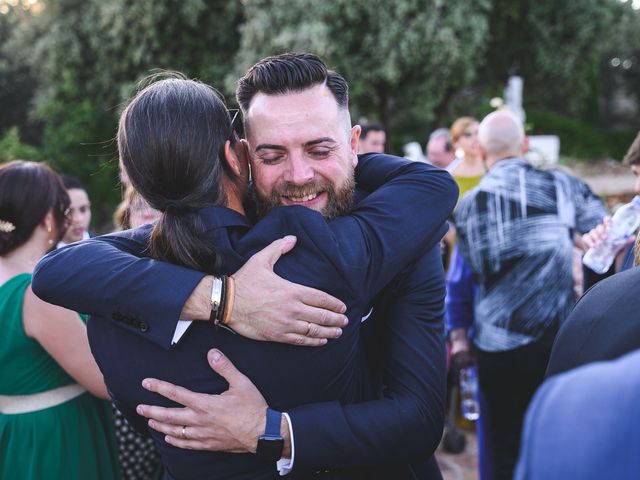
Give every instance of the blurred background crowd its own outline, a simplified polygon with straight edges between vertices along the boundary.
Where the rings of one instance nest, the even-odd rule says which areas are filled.
[[[639,146],[632,147],[640,122],[640,1],[613,0],[540,1],[528,0],[430,1],[334,0],[329,2],[246,0],[125,1],[121,0],[0,0],[0,163],[16,160],[44,161],[60,174],[71,203],[64,208],[69,226],[58,237],[42,232],[42,249],[54,236],[59,246],[100,234],[153,222],[159,215],[120,177],[114,135],[123,102],[136,90],[138,80],[156,69],[177,70],[219,88],[232,106],[235,81],[250,64],[267,55],[287,51],[314,51],[349,80],[352,118],[363,127],[358,153],[384,152],[430,163],[451,173],[460,187],[460,197],[478,185],[488,170],[479,149],[478,130],[481,119],[494,110],[507,107],[523,121],[526,134],[539,140],[539,149],[531,148],[528,160],[546,171],[569,171],[588,180],[588,198],[601,205],[585,239],[576,239],[571,273],[575,300],[596,281],[633,265],[633,250],[630,246],[603,277],[581,268],[582,253],[598,238],[598,224],[618,204],[628,202],[640,189],[630,177],[640,163]],[[493,478],[490,451],[496,444],[488,434],[482,412],[485,399],[476,397],[479,419],[466,412],[478,425],[476,437],[474,424],[462,418],[458,371],[476,363],[470,346],[474,327],[473,311],[460,323],[455,320],[457,298],[447,298],[450,354],[450,401],[441,460],[444,478]],[[134,440],[114,409],[116,429],[120,430],[120,465],[126,478],[150,478],[158,473],[158,458],[151,447],[138,444],[130,449],[148,456],[133,459],[122,451]],[[443,261],[451,282],[473,301],[478,285],[458,283],[468,266],[458,264],[457,218],[442,243]],[[477,439],[479,458],[457,461],[446,455],[463,453],[468,439]],[[598,183],[598,175],[615,172],[615,183]],[[476,442],[466,446],[467,455],[476,455]],[[0,222],[0,233],[12,228]]]
[[[232,106],[235,80],[252,63],[269,54],[284,51],[314,51],[350,82],[352,118],[359,123],[379,122],[387,132],[386,152],[403,155],[403,145],[418,141],[423,151],[430,133],[442,126],[449,127],[458,116],[482,117],[491,110],[490,99],[502,96],[510,74],[523,78],[527,133],[559,135],[561,160],[621,160],[640,120],[637,98],[640,89],[638,2],[613,0],[581,0],[574,2],[519,0],[446,1],[309,1],[145,0],[133,3],[120,0],[1,0],[0,7],[0,159],[46,160],[59,171],[76,176],[88,186],[93,204],[93,230],[100,232],[110,229],[111,212],[120,199],[113,138],[121,104],[134,92],[138,81],[154,69],[174,69],[215,86],[223,92]]]

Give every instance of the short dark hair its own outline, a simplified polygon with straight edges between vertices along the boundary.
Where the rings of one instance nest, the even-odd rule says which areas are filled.
[[[339,108],[348,108],[348,85],[345,79],[338,73],[329,69],[322,59],[312,53],[287,53],[264,58],[254,65],[239,79],[236,90],[236,99],[245,115],[254,96],[260,92],[269,95],[276,95],[303,91],[316,85],[325,83],[334,96]]]
[[[82,190],[86,192],[86,188],[82,182],[76,177],[66,174],[62,174],[61,176],[63,184],[67,190],[73,189],[77,189]]]
[[[623,160],[623,164],[628,166],[633,165],[640,165],[640,130],[635,139],[629,148]]]
[[[43,220],[49,211],[52,210],[59,240],[64,233],[66,226],[66,213],[70,203],[69,197],[63,184],[58,174],[45,164],[19,160],[0,165],[0,218],[5,228],[0,229],[0,256],[5,255],[27,242],[36,228]]]
[[[152,207],[163,212],[153,229],[150,240],[151,255],[155,258],[213,273],[219,268],[220,261],[211,242],[207,241],[205,226],[196,213],[200,208],[227,203],[223,184],[223,173],[235,180],[235,174],[226,161],[224,147],[227,140],[235,141],[230,115],[221,97],[212,87],[185,77],[177,73],[165,73],[150,79],[152,83],[138,93],[127,106],[120,117],[117,138],[119,154],[132,185]]]
[[[367,136],[369,132],[381,131],[384,132],[385,130],[383,126],[381,124],[377,123],[367,123],[369,124],[365,124],[361,125],[361,133],[360,138],[363,139]]]

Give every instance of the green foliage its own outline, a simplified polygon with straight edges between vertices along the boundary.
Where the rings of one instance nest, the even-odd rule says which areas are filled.
[[[10,39],[21,21],[21,17],[12,10],[9,14],[0,15],[0,106],[0,133],[13,126],[19,127],[22,138],[29,140],[35,140],[39,131],[37,127],[28,116],[30,103],[36,88],[36,81],[29,68],[22,62],[15,61],[7,47]]]
[[[625,3],[616,2],[614,25],[604,40],[605,45],[603,48],[604,54],[601,59],[599,73],[601,80],[601,89],[600,102],[603,106],[602,110],[601,121],[608,123],[624,121],[624,123],[640,125],[640,74],[640,11],[632,9],[631,2]],[[635,112],[623,111],[621,116],[615,107],[619,102],[620,97],[627,97],[627,102],[636,106]]]
[[[95,80],[101,91],[113,91],[113,83],[121,87],[120,98],[130,96],[135,81],[155,69],[168,69],[180,71],[191,77],[196,77],[221,89],[223,79],[231,67],[239,40],[236,30],[242,18],[242,8],[239,2],[194,0],[172,1],[143,0],[132,3],[126,0],[113,0],[108,2],[96,1],[99,6],[97,29],[99,34],[92,37],[91,45],[102,65],[110,65],[108,73]]]
[[[118,162],[115,143],[112,139],[116,128],[115,118],[111,112],[105,110],[88,97],[77,99],[78,81],[72,70],[62,72],[62,80],[57,97],[40,106],[38,113],[41,118],[46,119],[44,132],[42,153],[47,160],[58,172],[71,174],[81,179],[91,194],[95,218],[99,224],[107,222],[111,217],[111,211],[120,198],[120,190],[117,179]]]
[[[0,163],[6,162],[19,159],[26,160],[37,161],[41,159],[41,155],[37,148],[23,143],[22,143],[20,139],[18,127],[12,127],[7,129],[0,139]]]
[[[239,2],[191,0],[176,2],[168,0],[143,0],[136,2],[121,0],[48,0],[44,10],[16,27],[7,48],[12,54],[15,62],[27,65],[39,80],[34,103],[33,115],[44,123],[43,153],[59,171],[76,175],[85,181],[91,193],[98,223],[107,222],[120,194],[117,179],[116,145],[111,141],[115,135],[118,115],[123,104],[135,92],[138,81],[156,69],[174,69],[220,87],[224,75],[229,71],[239,41],[236,29],[241,20],[242,8]]]
[[[486,17],[490,1],[458,2],[407,0],[389,2],[382,0],[338,0],[331,2],[310,2],[303,0],[254,0],[246,4],[246,20],[241,29],[242,37],[236,69],[230,79],[264,56],[285,51],[312,51],[323,57],[331,67],[342,73],[350,83],[352,110],[356,119],[362,116],[381,121],[389,127],[396,122],[419,125],[425,130],[439,104],[454,92],[473,79],[483,54],[488,23]]]
[[[527,120],[532,126],[531,134],[551,134],[560,136],[561,155],[571,157],[585,159],[601,159],[610,158],[621,160],[637,134],[636,130],[619,130],[605,131],[590,124],[568,117],[549,112],[535,111],[528,111]]]
[[[640,100],[640,43],[639,12],[616,0],[577,0],[570,2],[526,0],[336,0],[311,2],[307,0],[138,0],[46,0],[44,10],[36,15],[13,7],[9,15],[0,15],[0,130],[3,155],[48,159],[59,170],[79,176],[90,188],[99,222],[107,219],[119,194],[114,138],[118,114],[127,98],[136,90],[138,81],[155,69],[174,69],[218,87],[232,100],[236,79],[253,63],[266,55],[288,51],[311,51],[323,57],[331,67],[341,72],[350,83],[352,117],[385,123],[394,152],[399,153],[401,143],[418,138],[423,144],[429,131],[460,114],[484,114],[490,97],[500,95],[509,73],[520,73],[525,81],[524,102],[536,131],[561,134],[563,153],[580,156],[619,158],[630,142],[627,132],[604,133],[591,124],[609,128],[606,112],[620,91],[632,99]],[[611,57],[635,58],[633,69],[611,69],[608,62]]]
[[[584,114],[585,99],[595,93],[590,73],[600,57],[605,38],[615,26],[613,22],[613,10],[618,2],[597,0],[576,0],[569,2],[554,2],[534,0],[494,0],[490,18],[490,35],[485,66],[481,75],[490,84],[504,84],[509,73],[524,76],[527,102],[538,108],[549,108],[573,115]]]

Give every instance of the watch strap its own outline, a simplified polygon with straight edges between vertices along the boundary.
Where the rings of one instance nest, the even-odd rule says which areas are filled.
[[[271,409],[267,407],[266,412],[265,433],[259,437],[256,452],[257,457],[262,460],[268,462],[276,462],[281,458],[284,445],[284,438],[280,433],[280,429],[282,417],[282,413]]]
[[[272,437],[281,437],[281,425],[282,413],[271,409],[267,407],[266,412],[266,422],[265,431],[264,435]]]

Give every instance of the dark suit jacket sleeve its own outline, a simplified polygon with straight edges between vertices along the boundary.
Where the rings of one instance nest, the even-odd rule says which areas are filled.
[[[320,216],[302,207],[281,207],[280,215],[292,221],[283,225],[282,234],[307,232],[308,241],[321,243],[320,250],[333,250],[333,262],[339,257],[345,280],[356,287],[358,292],[376,291],[400,270],[394,263],[405,264],[412,254],[439,240],[445,231],[444,220],[454,206],[458,188],[449,174],[424,164],[418,164],[386,155],[364,155],[357,168],[357,180],[370,188],[382,186],[365,200],[352,214],[332,221],[329,226]],[[205,274],[143,257],[147,245],[144,230],[136,230],[90,239],[52,252],[39,262],[34,275],[33,291],[45,301],[83,312],[110,318],[164,347],[169,349],[182,306]],[[429,211],[415,223],[417,202]],[[397,255],[389,255],[389,239],[394,239]],[[365,242],[354,242],[355,234]],[[255,248],[266,246],[270,242],[263,242]],[[398,194],[406,201],[398,201]]]
[[[637,292],[640,291],[640,269],[635,268],[614,275],[598,283],[583,295],[562,325],[555,339],[548,365],[546,375],[551,376],[592,362],[613,359],[640,347],[640,324],[637,320],[638,302]]]
[[[445,290],[439,246],[435,246],[414,265],[404,270],[391,284],[385,294],[387,298],[382,312],[374,312],[379,344],[373,355],[380,358],[383,381],[386,387],[383,397],[378,400],[348,405],[332,402],[301,406],[288,412],[292,420],[295,448],[294,472],[329,468],[367,466],[389,463],[406,463],[413,460],[427,459],[433,454],[441,438],[444,417],[445,377],[445,355],[443,335],[443,306]]]
[[[349,267],[350,276],[359,283],[364,292],[379,291],[406,265],[417,260],[418,256],[440,242],[448,227],[446,221],[455,205],[459,189],[448,172],[420,162],[413,162],[386,155],[377,154],[360,156],[357,172],[358,185],[378,189],[359,203],[350,215],[336,218],[328,224],[331,231],[331,242],[340,247],[336,255],[342,256],[341,263]],[[316,235],[322,225],[307,229]],[[354,242],[355,238],[362,238],[363,242]],[[356,270],[364,267],[366,271],[361,273]],[[377,184],[384,180],[383,187]]]
[[[143,231],[134,230],[90,239],[55,250],[39,262],[34,273],[32,287],[35,293],[44,300],[80,312],[111,319],[124,327],[140,334],[165,348],[169,348],[182,307],[193,290],[205,274],[174,265],[153,260],[142,256],[146,248],[146,237]]]

